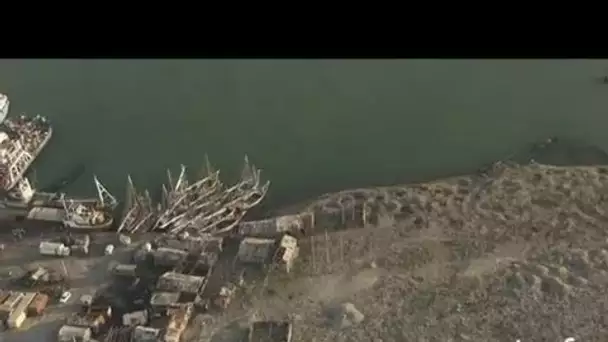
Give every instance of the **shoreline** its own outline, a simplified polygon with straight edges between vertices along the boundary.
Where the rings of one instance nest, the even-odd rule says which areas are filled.
[[[583,167],[603,167],[608,165],[608,153],[599,147],[577,139],[558,137],[551,137],[546,139],[532,143],[523,144],[520,148],[502,158],[496,159],[482,163],[476,167],[443,173],[439,172],[410,181],[406,181],[398,184],[374,185],[364,187],[350,188],[334,191],[326,192],[314,197],[295,202],[285,206],[279,206],[264,211],[261,218],[256,215],[256,219],[268,218],[285,215],[293,215],[307,208],[323,198],[360,191],[366,191],[374,189],[388,189],[398,187],[414,186],[422,184],[427,184],[460,178],[466,178],[481,177],[495,166],[502,164],[523,167],[534,164],[552,167],[578,168]]]
[[[526,164],[496,163],[494,167],[483,174],[476,173],[435,179],[431,181],[406,183],[393,185],[350,189],[334,192],[325,193],[312,199],[274,211],[272,215],[268,215],[260,219],[245,221],[251,223],[276,219],[284,216],[301,217],[312,214],[314,223],[306,229],[316,235],[321,231],[331,231],[376,226],[381,222],[397,224],[404,221],[426,221],[429,212],[440,210],[434,206],[444,207],[469,205],[470,209],[460,208],[456,210],[462,213],[473,210],[472,206],[491,199],[482,199],[484,192],[496,182],[506,182],[522,189],[516,191],[533,192],[534,177],[547,178],[550,185],[555,182],[550,174],[565,175],[572,174],[573,180],[581,173],[593,178],[602,179],[608,172],[608,164],[572,166],[559,166],[536,163]],[[509,196],[509,194],[487,194],[484,196]]]

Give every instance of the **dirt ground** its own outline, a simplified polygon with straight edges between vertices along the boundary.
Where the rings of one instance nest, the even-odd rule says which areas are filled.
[[[316,235],[301,241],[301,254],[294,272],[287,276],[273,271],[265,281],[250,285],[242,291],[238,301],[221,315],[197,315],[184,337],[183,341],[240,341],[249,322],[258,319],[286,319],[293,322],[295,341],[513,341],[563,341],[570,336],[580,341],[605,341],[608,334],[608,213],[608,167],[554,167],[534,164],[527,166],[498,165],[484,175],[448,179],[432,183],[385,188],[361,189],[323,196],[310,207],[318,211],[330,211],[339,203],[366,203],[381,208],[384,213],[377,224],[355,229],[325,231],[318,225]],[[363,321],[345,326],[335,313],[338,305],[351,302],[365,317]]]

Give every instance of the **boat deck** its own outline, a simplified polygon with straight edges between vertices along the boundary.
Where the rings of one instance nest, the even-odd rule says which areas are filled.
[[[63,209],[63,204],[60,195],[56,193],[52,193],[36,192],[29,203],[30,206],[35,207],[40,207],[59,208]],[[75,203],[94,203],[99,200],[96,198],[72,198],[66,197],[66,201],[72,201]]]
[[[41,207],[33,207],[28,211],[26,218],[29,220],[45,221],[52,222],[56,222],[60,223],[63,222],[66,216],[65,210],[57,208]]]

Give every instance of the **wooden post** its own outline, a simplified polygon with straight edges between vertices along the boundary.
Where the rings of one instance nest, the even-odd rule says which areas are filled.
[[[316,235],[311,235],[309,239],[310,239],[311,252],[312,264],[312,274],[316,274],[316,268],[315,255],[314,236]]]
[[[344,260],[343,241],[343,232],[339,232],[339,239],[340,257],[341,265],[343,268]]]
[[[325,230],[325,240],[326,258],[326,262],[328,268],[330,264],[330,247],[329,236],[327,230]]]

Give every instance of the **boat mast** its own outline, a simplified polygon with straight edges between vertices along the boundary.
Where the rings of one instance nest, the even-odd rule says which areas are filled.
[[[94,176],[94,180],[97,190],[100,203],[103,207],[107,207],[113,209],[117,206],[118,203],[114,196],[104,187],[98,179],[97,176]]]

